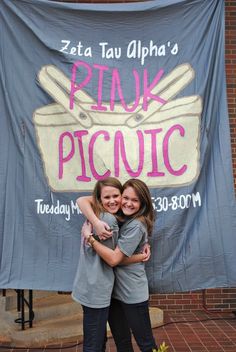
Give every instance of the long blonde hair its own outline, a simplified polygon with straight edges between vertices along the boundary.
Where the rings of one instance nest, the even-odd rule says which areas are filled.
[[[106,186],[113,187],[117,189],[122,195],[123,189],[122,185],[119,180],[113,177],[108,177],[104,179],[96,182],[92,195],[93,197],[93,209],[96,216],[99,216],[102,212],[106,211],[103,207],[101,200],[101,196],[102,188]]]
[[[147,228],[148,234],[151,235],[153,228],[155,219],[154,210],[151,198],[150,192],[147,186],[144,182],[139,179],[130,179],[124,183],[123,187],[123,191],[127,188],[129,187],[133,188],[140,202],[140,207],[139,211],[135,214],[134,213],[134,218],[138,218],[141,221],[146,224]]]

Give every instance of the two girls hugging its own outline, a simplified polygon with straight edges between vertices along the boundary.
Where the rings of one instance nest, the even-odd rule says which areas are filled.
[[[84,335],[83,352],[106,352],[106,325],[108,321],[118,352],[134,352],[131,339],[132,333],[141,352],[153,352],[157,347],[152,332],[149,311],[148,298],[149,300],[148,282],[145,270],[145,262],[150,258],[150,247],[148,243],[148,238],[151,234],[154,222],[154,211],[149,190],[145,183],[138,179],[130,179],[122,186],[118,179],[110,177],[96,183],[92,196],[79,197],[77,202],[81,210],[88,220],[83,224],[79,264],[74,282],[72,294],[73,299],[81,304],[83,309],[83,327]]]

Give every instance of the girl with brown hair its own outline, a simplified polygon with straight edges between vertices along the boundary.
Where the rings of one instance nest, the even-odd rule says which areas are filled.
[[[87,223],[83,225],[82,233],[86,240],[92,247],[95,252],[109,265],[114,268],[115,277],[115,281],[109,315],[108,319],[112,334],[114,338],[118,352],[127,352],[127,339],[124,339],[123,322],[125,317],[139,347],[142,352],[151,352],[157,348],[152,332],[149,313],[148,302],[149,295],[147,278],[143,262],[135,263],[126,266],[122,265],[122,261],[126,258],[141,252],[143,245],[148,242],[148,236],[152,231],[154,220],[154,213],[150,193],[145,183],[138,179],[129,179],[123,186],[123,190],[121,202],[121,209],[125,217],[125,221],[120,230],[117,245],[115,249],[107,248],[93,236],[91,224]],[[86,211],[89,219],[91,215]]]

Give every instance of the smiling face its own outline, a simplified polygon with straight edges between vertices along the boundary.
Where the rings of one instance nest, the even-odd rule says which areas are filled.
[[[128,187],[122,192],[121,208],[125,216],[131,216],[135,214],[139,211],[141,204],[141,203],[137,194],[133,188],[132,187]]]
[[[101,202],[104,209],[105,210],[110,213],[112,214],[116,214],[120,208],[121,204],[121,195],[120,190],[114,187],[110,186],[103,186],[101,190]]]

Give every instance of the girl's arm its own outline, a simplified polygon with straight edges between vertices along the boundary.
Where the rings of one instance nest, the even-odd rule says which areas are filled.
[[[137,253],[139,254],[134,254],[130,257],[125,256],[123,260],[119,263],[122,265],[127,265],[137,263],[143,262],[148,260],[149,258],[149,256],[147,260],[147,255],[144,253]]]
[[[109,248],[105,246],[96,240],[92,235],[92,228],[90,223],[85,222],[83,225],[82,230],[82,234],[87,242],[88,243],[90,244],[97,253],[106,263],[112,267],[113,267],[119,264],[126,265],[147,261],[149,260],[151,253],[149,244],[145,244],[143,248],[143,252],[138,254],[134,254],[130,257],[125,256],[123,252],[122,253],[118,246],[117,248],[116,246],[115,250]]]
[[[135,263],[139,263],[145,261],[146,257],[146,253],[134,254],[130,257],[125,256],[123,252],[122,253],[118,246],[113,250],[107,247],[101,243],[99,242],[90,234],[88,241],[96,252],[109,266],[114,267],[118,265],[118,264],[127,265]]]
[[[102,259],[106,262],[109,266],[114,267],[121,263],[125,256],[120,250],[117,246],[114,250],[109,248],[97,241],[91,234],[88,239],[88,242]]]
[[[92,196],[85,196],[83,197],[79,197],[76,201],[80,209],[84,215],[89,221],[92,225],[100,239],[104,239],[108,238],[112,236],[112,233],[109,228],[109,225],[102,221],[95,215],[92,207],[93,201]]]
[[[92,229],[90,224],[86,222],[83,225],[82,230],[82,234],[84,237],[87,243],[92,246],[92,247],[97,253],[106,263],[112,267],[113,267],[119,264],[125,257],[125,255],[121,252],[119,248],[117,246],[114,250],[109,248],[102,244],[93,237],[91,231]]]
[[[134,263],[145,262],[149,260],[151,255],[150,245],[147,243],[146,243],[143,248],[141,253],[135,254],[134,254],[130,257],[125,256],[125,257],[121,262],[120,264],[124,265],[128,265]]]

